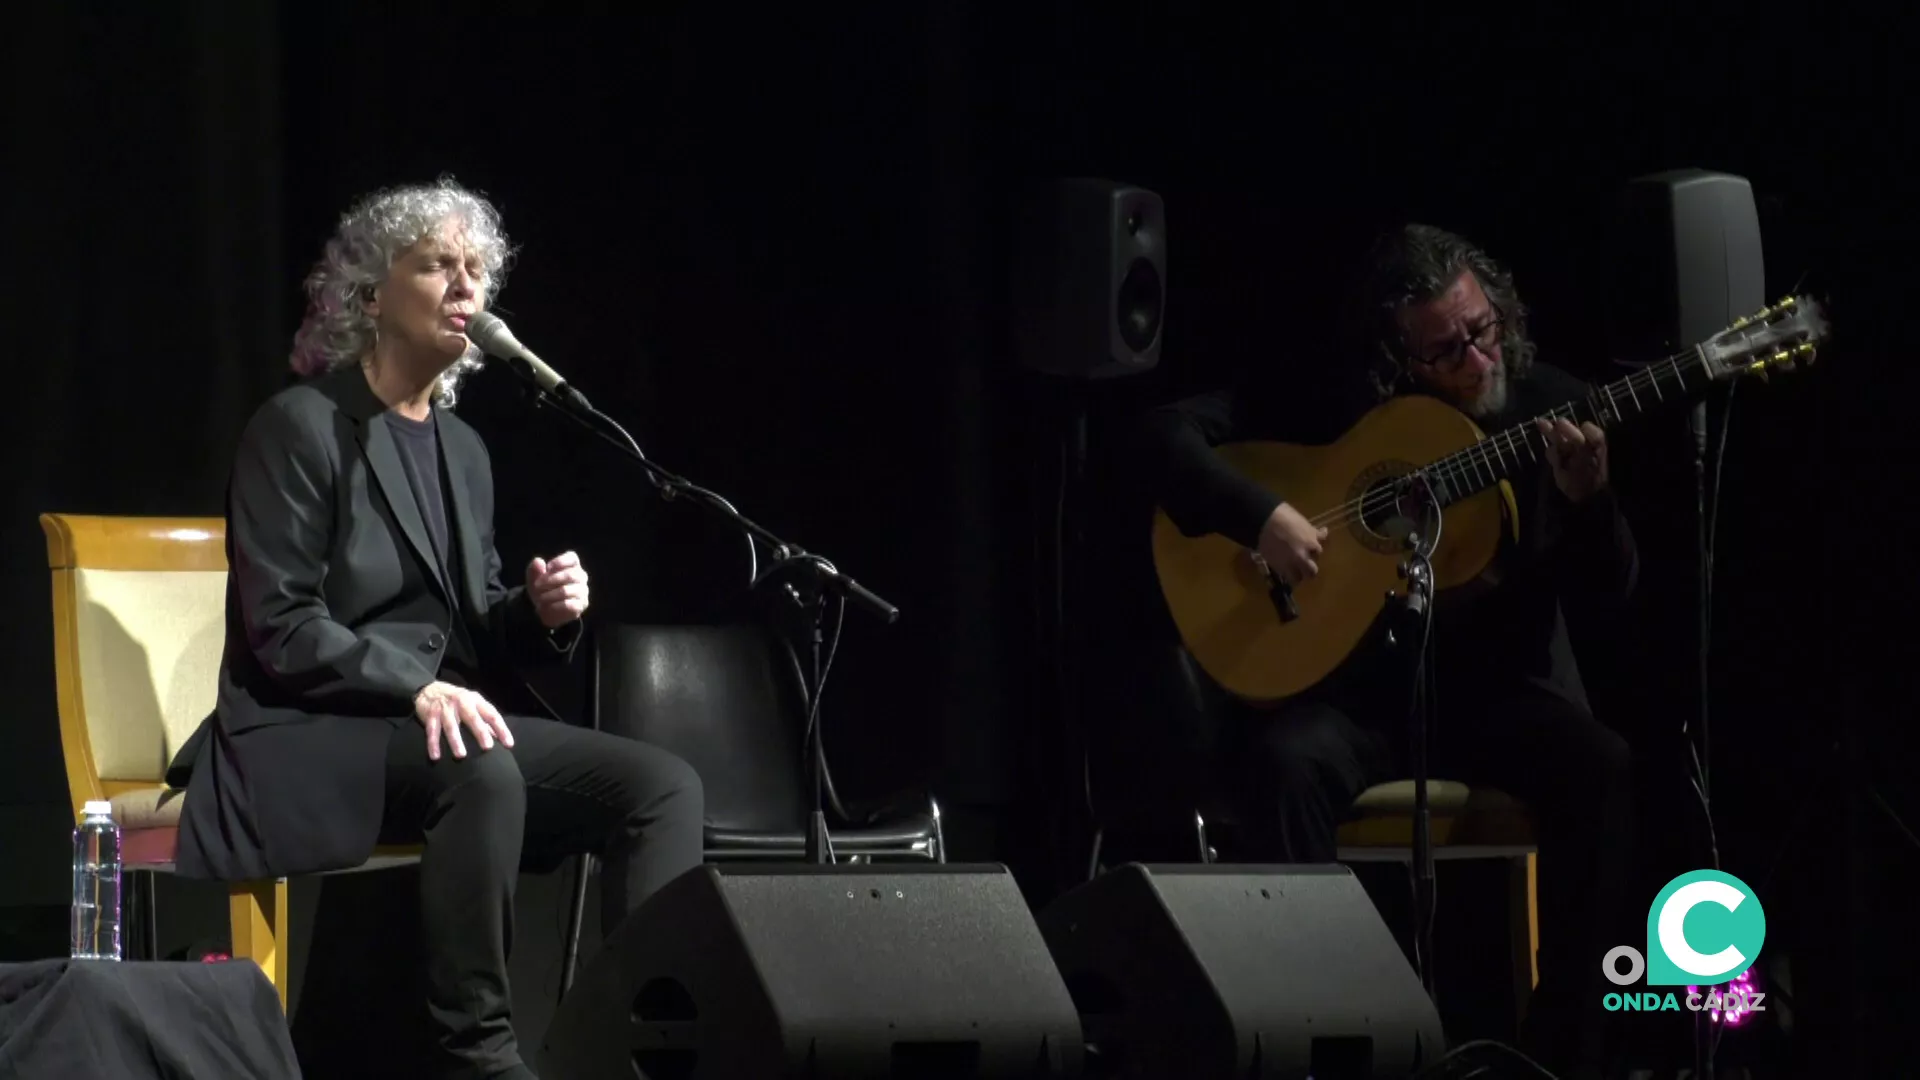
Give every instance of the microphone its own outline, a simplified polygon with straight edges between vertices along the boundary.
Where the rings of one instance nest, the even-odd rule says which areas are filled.
[[[591,407],[584,396],[534,353],[520,342],[501,319],[489,312],[480,312],[468,318],[465,333],[470,341],[487,354],[523,365],[534,381],[542,390],[568,404],[591,411]]]

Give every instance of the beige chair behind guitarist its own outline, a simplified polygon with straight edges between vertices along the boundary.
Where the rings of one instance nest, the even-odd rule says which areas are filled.
[[[1514,965],[1514,987],[1519,1001],[1524,1003],[1538,980],[1537,848],[1532,820],[1526,808],[1512,797],[1491,788],[1470,788],[1462,783],[1429,779],[1430,836],[1435,859],[1501,858],[1509,864],[1510,950]],[[1412,867],[1415,794],[1413,780],[1376,784],[1356,800],[1357,819],[1343,825],[1338,833],[1339,855],[1343,861],[1400,861]]]
[[[1500,791],[1429,778],[1430,837],[1435,861],[1496,858],[1508,861],[1508,902],[1511,913],[1509,945],[1515,1000],[1522,1009],[1538,979],[1537,847],[1530,815],[1521,803]],[[1354,806],[1355,817],[1338,830],[1338,856],[1342,862],[1401,862],[1412,872],[1415,790],[1412,779],[1377,784],[1361,794]],[[1202,862],[1214,862],[1218,855],[1210,840],[1206,812],[1195,811],[1195,824]]]
[[[1223,748],[1211,717],[1226,698],[1183,644],[1171,643],[1126,655],[1120,700],[1132,703],[1132,710],[1116,725],[1114,716],[1088,730],[1088,797],[1096,828],[1087,875],[1099,873],[1107,828],[1146,828],[1164,839],[1178,814],[1186,813],[1194,832],[1180,842],[1206,863],[1216,859],[1211,826],[1232,824],[1216,783],[1215,765]],[[1538,927],[1534,829],[1526,807],[1502,792],[1435,778],[1428,785],[1435,861],[1496,858],[1507,861],[1513,991],[1522,1009],[1537,979]],[[1401,862],[1411,871],[1414,793],[1411,779],[1374,785],[1356,800],[1353,817],[1338,830],[1338,857],[1344,862]],[[1108,730],[1123,733],[1117,738],[1095,738]]]
[[[125,874],[136,883],[149,873],[172,872],[184,792],[168,789],[163,778],[170,759],[214,706],[225,631],[225,522],[217,518],[147,518],[42,514],[52,580],[55,653],[61,743],[74,814],[89,800],[109,800],[122,831]],[[229,883],[229,909],[233,955],[256,962],[278,990],[284,1009],[288,992],[288,884],[283,879]],[[418,848],[383,848],[359,870],[417,861]],[[151,926],[151,891],[129,890],[144,897]]]

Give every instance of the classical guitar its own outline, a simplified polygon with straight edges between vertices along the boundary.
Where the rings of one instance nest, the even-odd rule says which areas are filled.
[[[1476,579],[1497,555],[1503,523],[1503,500],[1513,513],[1510,479],[1544,460],[1544,443],[1531,420],[1488,437],[1464,414],[1430,397],[1406,396],[1382,403],[1329,446],[1240,441],[1215,448],[1222,458],[1329,530],[1315,577],[1292,589],[1276,581],[1251,552],[1218,535],[1184,536],[1162,510],[1154,515],[1153,556],[1160,585],[1179,633],[1199,665],[1227,691],[1252,704],[1275,704],[1315,686],[1345,662],[1376,622],[1390,594],[1401,588],[1410,532],[1439,538],[1429,554],[1433,587],[1443,592]],[[1547,415],[1611,428],[1667,403],[1687,400],[1713,383],[1811,363],[1829,328],[1820,306],[1808,297],[1789,297],[1678,355],[1646,365]]]

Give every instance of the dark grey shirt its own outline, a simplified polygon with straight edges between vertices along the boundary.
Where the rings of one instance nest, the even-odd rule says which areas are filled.
[[[439,674],[447,682],[471,687],[477,670],[478,654],[460,612],[460,559],[452,547],[449,525],[450,513],[446,490],[446,474],[435,413],[420,422],[393,412],[391,417],[404,471],[424,519],[441,573],[450,586],[449,604],[453,616],[447,629],[448,643]]]
[[[426,524],[439,566],[447,581],[453,581],[448,522],[447,502],[444,491],[438,430],[432,413],[424,420],[413,420],[396,412],[390,415],[403,465],[415,498]]]

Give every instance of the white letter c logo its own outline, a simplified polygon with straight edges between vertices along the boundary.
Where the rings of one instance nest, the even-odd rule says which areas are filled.
[[[1684,934],[1684,920],[1694,907],[1707,903],[1717,904],[1732,912],[1747,898],[1742,891],[1723,882],[1712,880],[1698,880],[1683,886],[1674,892],[1662,906],[1658,920],[1658,939],[1665,956],[1679,969],[1700,978],[1717,976],[1744,962],[1746,958],[1732,944],[1712,955],[1704,955],[1691,948]]]

